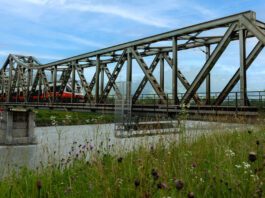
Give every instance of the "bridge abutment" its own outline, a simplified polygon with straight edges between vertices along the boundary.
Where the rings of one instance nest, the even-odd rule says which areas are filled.
[[[35,121],[35,113],[30,110],[26,109],[9,109],[2,112],[1,111],[0,132],[0,144],[5,145],[9,145],[32,144],[36,143],[36,140],[34,135]]]

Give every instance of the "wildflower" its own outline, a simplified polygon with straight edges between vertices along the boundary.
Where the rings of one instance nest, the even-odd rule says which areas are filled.
[[[140,180],[138,179],[137,178],[134,182],[135,187],[138,187],[140,184]]]
[[[156,180],[160,177],[159,176],[158,172],[154,169],[152,169],[151,173],[155,181]]]
[[[50,116],[50,120],[55,120],[57,118],[54,116]]]
[[[255,192],[257,196],[258,197],[262,197],[263,191],[261,187],[259,187]]]
[[[195,196],[193,192],[189,192],[188,194],[188,198],[194,198]]]
[[[248,157],[249,161],[253,162],[257,160],[257,154],[254,152],[250,152]]]
[[[192,163],[192,168],[196,168],[197,167],[197,163],[195,162]]]
[[[124,158],[120,157],[116,160],[120,163],[124,160],[122,159]]]
[[[244,169],[249,169],[251,165],[250,164],[246,162],[242,162]]]
[[[90,150],[93,150],[94,146],[92,145],[90,145],[89,149],[90,147]]]
[[[181,180],[176,180],[175,182],[176,188],[177,190],[181,190],[184,186],[184,182]]]
[[[153,151],[154,149],[153,145],[152,147],[151,145],[150,150]]]
[[[42,181],[41,180],[37,180],[36,185],[39,191],[42,187]]]
[[[70,120],[72,117],[71,115],[66,115],[66,119]]]
[[[250,176],[253,180],[254,181],[258,181],[259,179],[258,175],[251,174]]]
[[[239,165],[235,165],[235,167],[239,169],[240,168],[243,166]]]
[[[200,182],[203,183],[204,182],[203,178],[200,178]]]
[[[230,149],[226,149],[225,151],[225,155],[228,157],[234,157],[235,155],[235,153]]]
[[[166,189],[167,187],[166,183],[161,183],[160,181],[157,185],[157,188],[160,189]]]

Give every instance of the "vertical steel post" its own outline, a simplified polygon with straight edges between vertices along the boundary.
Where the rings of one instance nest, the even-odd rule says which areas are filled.
[[[21,74],[20,65],[17,65],[17,71],[16,72],[18,73],[17,78],[17,82],[16,80],[17,85],[15,86],[16,88],[16,102],[18,102],[18,100],[20,89],[20,85],[19,87],[20,83],[20,76]]]
[[[179,100],[178,102],[178,96],[177,98],[178,92],[178,82],[177,78],[178,64],[178,56],[177,52],[178,54],[177,43],[177,38],[175,37],[173,37],[172,42],[172,49],[173,57],[172,74],[172,87],[173,101],[174,105],[178,104]]]
[[[30,90],[31,82],[32,75],[31,77],[32,71],[32,69],[28,69],[27,73],[28,71],[27,85],[27,95],[25,97],[25,101],[28,102],[29,102],[30,98],[29,97]]]
[[[53,82],[53,76],[54,70],[52,68],[51,71],[50,82]]]
[[[38,78],[39,82],[38,87],[39,85],[38,96],[38,104],[40,102],[41,90],[41,77],[39,72],[38,74]]]
[[[99,101],[99,80],[100,66],[100,55],[97,55],[96,60],[97,60],[96,63],[97,61],[96,66],[96,83],[95,98],[97,104]]]
[[[53,102],[56,102],[56,96],[57,88],[56,90],[57,84],[57,66],[54,66],[53,73]]]
[[[101,82],[100,89],[100,95],[103,96],[104,92],[104,72],[106,65],[107,64],[102,64],[101,67],[101,72],[100,70],[101,76],[101,77],[100,84]]]
[[[131,95],[131,90],[132,74],[132,54],[130,49],[127,49],[127,66],[126,81],[126,87],[127,85],[126,90],[127,88],[126,93],[127,100],[128,99],[130,99]]]
[[[163,91],[164,89],[164,57],[162,53],[160,55],[160,86],[162,89]]]
[[[211,78],[210,71],[206,78],[206,100],[205,104],[211,104]],[[206,61],[209,59],[210,55],[210,45],[207,45],[206,48]]]
[[[32,87],[33,83],[33,69],[31,69],[30,78],[30,84]]]
[[[244,29],[240,29],[242,30],[239,30],[239,36],[240,54],[240,98],[241,102],[239,103],[243,106],[245,106],[247,105],[246,88],[247,90],[246,73],[246,39],[245,35],[246,31]]]
[[[72,90],[71,103],[75,102],[74,101],[75,93],[75,72],[76,74],[75,69],[77,64],[75,63],[77,62],[72,62],[72,83],[71,81],[72,87],[71,86]]]
[[[5,88],[5,69],[3,69],[2,72],[1,76],[2,74],[2,101],[4,101],[4,92],[6,91]]]
[[[8,86],[8,91],[7,98],[7,102],[10,102],[12,97],[11,88],[13,79],[12,75],[13,67],[13,62],[12,58],[10,58],[9,63],[9,71]]]

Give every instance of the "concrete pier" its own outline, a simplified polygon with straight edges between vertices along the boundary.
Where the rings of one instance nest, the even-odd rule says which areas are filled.
[[[19,145],[32,144],[36,143],[35,136],[34,137],[35,119],[35,113],[28,109],[6,109],[0,112],[0,144],[3,145]]]

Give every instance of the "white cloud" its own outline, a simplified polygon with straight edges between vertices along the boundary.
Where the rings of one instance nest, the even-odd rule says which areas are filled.
[[[148,15],[144,14],[147,12],[135,11],[131,9],[128,9],[125,7],[109,5],[97,4],[99,5],[82,2],[84,3],[74,3],[64,4],[63,8],[71,10],[76,10],[84,12],[92,12],[106,14],[114,15],[120,17],[131,20],[148,25],[150,25],[158,27],[170,27],[167,21],[160,17],[156,17],[149,15],[150,13]]]
[[[32,56],[36,57],[37,59],[52,60],[59,60],[67,57],[57,55],[45,54],[40,54],[33,52],[20,51],[12,50],[0,50],[0,56],[2,56],[6,57],[10,54],[15,54],[19,55]]]
[[[88,40],[77,36],[63,33],[59,33],[60,37],[61,35],[64,40],[68,40],[75,43],[83,45],[88,46],[99,48],[102,48],[106,46],[100,43],[100,42]],[[58,36],[58,33],[57,34]]]

